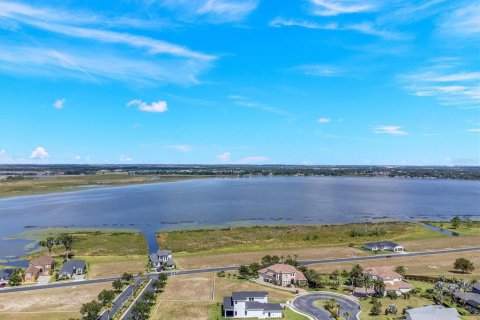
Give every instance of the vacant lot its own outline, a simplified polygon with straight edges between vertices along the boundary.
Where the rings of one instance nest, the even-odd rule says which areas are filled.
[[[291,255],[292,257],[296,255],[298,260],[319,259],[360,256],[369,254],[361,249],[346,247],[324,247],[306,248],[260,251],[253,251],[226,253],[214,253],[210,252],[202,253],[183,253],[175,254],[175,259],[178,265],[183,269],[191,269],[211,267],[220,267],[224,266],[248,264],[260,261],[263,256],[268,255],[286,256]]]
[[[164,292],[161,296],[162,300],[173,300],[196,301],[212,301],[213,287],[213,282],[214,274],[204,274],[202,275],[197,275],[175,276],[169,278]]]
[[[200,252],[213,252],[220,253],[250,251],[258,251],[283,248],[296,248],[339,245],[345,246],[351,243],[360,245],[366,242],[387,239],[395,241],[416,240],[447,237],[439,233],[429,230],[413,223],[397,222],[393,223],[330,225],[267,226],[218,228],[214,229],[182,230],[158,233],[159,246],[171,249],[175,252],[185,252],[189,253]],[[349,233],[356,231],[359,236],[352,237]]]
[[[7,197],[47,193],[62,192],[81,190],[87,187],[116,186],[132,184],[167,182],[189,179],[199,178],[204,176],[183,176],[177,175],[167,176],[147,175],[138,176],[122,174],[117,174],[99,175],[94,174],[88,175],[57,176],[40,178],[28,178],[21,180],[0,180],[0,198]]]
[[[37,319],[41,320],[46,319],[67,319],[71,317],[80,317],[79,312],[81,305],[94,299],[102,289],[111,288],[111,283],[98,284],[75,286],[32,291],[28,292],[2,293],[0,297],[0,319]]]
[[[400,243],[405,247],[407,251],[426,251],[446,249],[467,247],[476,246],[480,245],[480,236],[479,234],[470,236],[459,237],[455,237],[451,236],[442,238],[433,239],[429,239],[410,241],[404,241]]]
[[[136,255],[137,256],[78,256],[77,258],[86,260],[89,266],[89,272],[88,277],[92,279],[115,276],[119,276],[125,272],[136,274],[146,271],[147,258],[145,254],[140,256]]]
[[[156,320],[167,320],[171,319],[180,320],[188,320],[192,319],[201,320],[209,320],[210,309],[212,302],[200,301],[160,301],[154,307],[149,319]]]
[[[417,257],[387,258],[379,260],[366,261],[342,263],[334,263],[311,265],[310,267],[324,273],[328,273],[337,269],[341,270],[345,269],[350,270],[352,266],[358,263],[363,267],[378,267],[383,266],[393,268],[400,265],[406,266],[407,274],[424,275],[437,275],[454,276],[458,278],[480,279],[480,251],[476,251],[474,252],[447,254],[428,256]],[[472,274],[461,274],[453,272],[453,264],[455,260],[455,259],[462,257],[466,258],[473,262],[476,268]]]
[[[426,223],[439,227],[455,232],[457,232],[464,235],[479,235],[480,233],[480,221],[462,221],[458,227],[458,228],[453,227],[453,225],[449,222],[426,222]]]

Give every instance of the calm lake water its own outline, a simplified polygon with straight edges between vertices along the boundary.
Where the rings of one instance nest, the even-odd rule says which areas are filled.
[[[480,181],[332,177],[259,177],[254,178],[202,179],[166,183],[95,189],[65,193],[10,198],[0,200],[0,238],[34,228],[61,227],[100,227],[141,229],[146,235],[152,246],[155,231],[164,229],[191,228],[205,226],[284,224],[321,224],[385,220],[406,220],[449,219],[455,215],[476,219],[480,219]],[[19,241],[0,241],[0,259],[19,255],[19,249],[26,243]]]

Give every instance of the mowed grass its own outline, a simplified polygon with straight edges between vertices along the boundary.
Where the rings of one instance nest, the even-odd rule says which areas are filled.
[[[462,253],[453,253],[437,255],[417,257],[410,257],[388,258],[377,260],[350,262],[317,264],[308,266],[323,273],[330,273],[336,270],[350,270],[356,264],[360,264],[363,268],[370,267],[387,267],[393,269],[397,266],[402,265],[406,268],[406,273],[413,275],[421,275],[438,276],[443,275],[449,277],[453,277],[467,279],[480,279],[480,251],[474,251]],[[473,262],[475,269],[472,273],[466,274],[458,273],[453,270],[453,264],[456,259],[461,257],[466,258]]]
[[[360,320],[390,320],[398,318],[403,319],[400,315],[402,314],[403,309],[408,306],[412,306],[414,308],[421,307],[427,305],[431,305],[435,303],[432,301],[421,297],[411,296],[410,299],[396,298],[398,299],[393,300],[387,297],[378,299],[382,305],[381,309],[383,314],[377,316],[373,316],[369,314],[372,307],[371,298],[358,300],[362,310],[360,314]],[[398,311],[396,318],[391,315],[385,315],[384,313],[385,309],[387,309],[389,305],[395,305]]]
[[[463,235],[474,235],[479,236],[480,234],[480,221],[471,221],[468,223],[464,221],[462,221],[458,227],[458,228],[453,227],[452,223],[450,222],[433,222],[427,221],[428,224],[455,232],[459,233]]]
[[[7,197],[48,193],[72,191],[77,191],[90,187],[115,186],[134,184],[152,183],[178,181],[180,180],[200,178],[205,176],[192,176],[172,175],[168,176],[150,175],[145,175],[139,176],[123,174],[109,174],[101,175],[92,174],[88,175],[53,176],[38,178],[29,178],[22,180],[0,180],[0,198]]]
[[[143,235],[139,232],[134,231],[114,230],[69,229],[59,228],[57,229],[32,230],[16,236],[32,239],[36,241],[47,238],[49,236],[57,236],[63,233],[67,233],[73,236],[73,249],[72,247],[73,258],[86,260],[88,264],[88,278],[93,279],[120,275],[125,272],[135,273],[146,271],[148,249],[146,241]],[[53,248],[51,255],[57,258],[57,263],[61,263],[64,253],[64,248],[61,244]],[[40,248],[39,250],[29,254],[28,258],[49,254],[46,248]]]
[[[111,283],[100,283],[102,284],[81,285],[77,286],[73,285],[68,287],[45,289],[30,291],[10,293],[2,293],[0,299],[0,319],[33,319],[37,320],[78,318],[80,316],[79,311],[82,304],[94,300],[101,290],[111,288]]]
[[[415,240],[438,238],[442,238],[447,236],[430,230],[413,223],[403,222],[387,222],[374,224],[369,223],[361,224],[329,225],[309,225],[275,226],[234,227],[222,228],[170,231],[157,233],[159,245],[170,249],[177,253],[182,252],[190,253],[205,252],[227,252],[254,251],[283,248],[294,248],[353,244],[360,245],[366,242],[386,239],[394,241]],[[371,230],[376,228],[384,230],[385,234],[377,236],[350,237],[349,232],[354,229]]]
[[[210,306],[210,316],[207,320],[222,320],[227,319],[222,316],[222,305],[219,303]],[[284,315],[282,319],[291,320],[308,320],[308,318],[293,311],[288,308],[285,308],[283,312],[283,316]]]

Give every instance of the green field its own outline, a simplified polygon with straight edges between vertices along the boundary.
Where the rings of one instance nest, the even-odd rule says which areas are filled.
[[[27,178],[19,180],[0,180],[0,198],[27,195],[62,192],[83,190],[89,188],[111,186],[117,186],[133,184],[168,182],[207,177],[209,176],[189,176],[173,175],[169,176],[159,175],[140,175],[114,174],[98,175],[92,174],[90,175],[53,176],[38,178]]]
[[[222,305],[220,304],[212,304],[210,308],[210,320],[222,320],[227,319],[222,316]],[[308,318],[293,311],[288,308],[285,308],[283,312],[284,317],[281,319],[290,320],[308,320]]]
[[[465,235],[476,235],[476,236],[480,235],[480,221],[471,221],[467,223],[467,222],[463,221],[461,222],[458,228],[454,228],[450,222],[436,222],[426,221],[425,223],[438,227]]]
[[[347,245],[351,244],[359,246],[365,242],[389,239],[393,241],[418,240],[440,238],[445,238],[446,236],[413,223],[401,222],[384,222],[386,223],[367,224],[323,225],[266,226],[236,227],[171,231],[158,233],[157,237],[159,245],[170,249],[176,252],[194,253],[199,252],[233,252],[305,247]],[[365,230],[369,232],[375,230],[382,230],[382,235],[359,236],[353,237],[349,234],[353,230]]]

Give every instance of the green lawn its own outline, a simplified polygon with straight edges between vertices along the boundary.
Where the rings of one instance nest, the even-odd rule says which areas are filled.
[[[212,304],[210,308],[210,320],[223,320],[227,319],[222,316],[222,305],[220,304]],[[281,319],[290,320],[308,320],[308,318],[293,311],[288,308],[284,308],[286,309],[283,311],[284,317]]]
[[[450,222],[433,222],[427,221],[428,224],[435,226],[465,235],[469,235],[476,236],[480,235],[480,221],[470,221],[470,223],[465,222],[461,222],[458,228],[454,228]]]
[[[291,248],[344,245],[353,244],[360,247],[364,242],[388,239],[393,241],[416,240],[447,237],[439,233],[432,231],[414,223],[400,222],[392,222],[388,223],[332,225],[305,225],[283,226],[263,226],[219,228],[171,231],[158,233],[157,238],[160,246],[168,248],[176,252],[194,253],[199,252],[229,252],[252,251],[285,248]],[[353,230],[382,230],[383,234],[376,236],[365,236],[351,237],[349,232]]]

